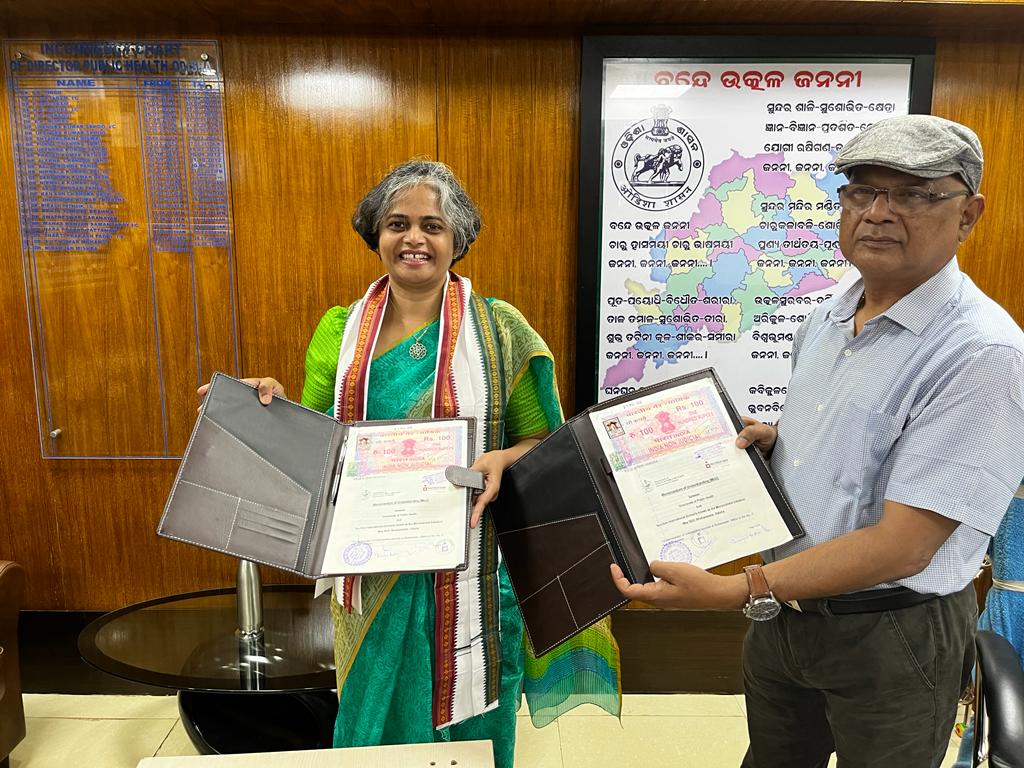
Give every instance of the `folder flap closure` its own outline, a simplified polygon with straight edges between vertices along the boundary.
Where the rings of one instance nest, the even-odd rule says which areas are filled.
[[[454,485],[481,491],[485,490],[485,481],[484,474],[478,471],[453,465],[451,465],[445,468],[445,478]]]

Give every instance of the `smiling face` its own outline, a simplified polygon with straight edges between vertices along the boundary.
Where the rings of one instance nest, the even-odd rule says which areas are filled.
[[[965,240],[984,209],[984,198],[980,195],[961,197],[935,201],[915,215],[897,215],[890,210],[886,196],[879,193],[870,207],[862,211],[842,211],[839,237],[842,254],[858,268],[868,284],[875,283],[905,295],[940,271],[955,253],[960,242]],[[879,166],[859,166],[852,170],[850,181],[883,189],[899,186],[913,186],[935,192],[951,192],[965,189],[963,182],[956,176],[926,179]]]
[[[392,280],[403,288],[420,291],[442,288],[454,257],[452,228],[444,221],[437,193],[428,185],[420,184],[398,195],[391,210],[382,219],[379,229],[378,253]]]

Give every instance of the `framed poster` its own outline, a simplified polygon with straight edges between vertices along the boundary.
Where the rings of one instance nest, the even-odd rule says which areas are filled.
[[[576,409],[712,365],[743,414],[773,422],[781,410],[790,373],[790,351],[798,323],[856,273],[839,251],[837,189],[844,181],[831,164],[845,141],[885,116],[930,111],[935,44],[925,39],[674,37],[592,37],[584,39],[581,110]]]

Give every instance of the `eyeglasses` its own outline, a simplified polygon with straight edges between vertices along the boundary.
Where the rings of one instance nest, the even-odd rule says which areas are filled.
[[[921,212],[931,206],[934,202],[972,194],[967,190],[948,192],[935,192],[918,187],[908,186],[894,187],[886,189],[860,184],[846,184],[838,188],[840,205],[846,210],[852,212],[861,212],[870,208],[878,194],[886,194],[889,208],[894,214],[911,215]]]

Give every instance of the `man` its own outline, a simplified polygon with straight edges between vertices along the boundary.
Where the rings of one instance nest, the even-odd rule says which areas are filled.
[[[741,449],[753,444],[771,455],[771,466],[808,533],[804,538],[762,554],[767,565],[749,567],[744,575],[718,576],[684,564],[652,563],[658,582],[632,586],[613,565],[613,575],[623,595],[662,607],[744,610],[754,620],[744,643],[743,662],[750,746],[743,763],[746,768],[826,766],[831,752],[838,752],[840,766],[938,766],[944,755],[971,657],[976,607],[971,581],[1024,471],[1024,453],[1016,446],[1024,415],[1024,335],[1010,317],[959,271],[955,253],[982,215],[986,202],[978,192],[983,164],[980,141],[967,127],[935,117],[915,115],[885,119],[850,140],[835,159],[850,182],[839,189],[841,250],[861,275],[852,286],[818,308],[801,326],[794,341],[792,378],[778,427],[749,420],[736,441]]]

